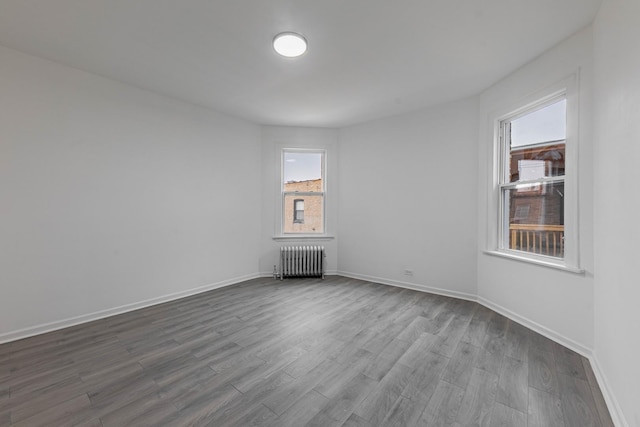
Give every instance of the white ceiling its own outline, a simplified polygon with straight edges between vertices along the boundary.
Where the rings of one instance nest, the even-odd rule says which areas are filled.
[[[0,0],[0,44],[5,46],[262,124],[339,127],[429,106],[476,94],[592,21],[601,0],[193,0]],[[308,38],[309,51],[298,59],[281,58],[271,49],[272,36],[283,31],[296,31]]]

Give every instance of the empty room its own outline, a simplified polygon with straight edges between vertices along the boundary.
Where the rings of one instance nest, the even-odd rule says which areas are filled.
[[[640,287],[634,264],[639,261],[640,159],[640,4],[637,0],[263,1],[0,0],[0,426],[377,426],[640,427]]]

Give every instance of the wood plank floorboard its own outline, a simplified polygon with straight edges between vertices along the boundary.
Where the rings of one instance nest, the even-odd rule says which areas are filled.
[[[499,380],[496,401],[524,413],[526,412],[528,403],[528,375],[526,363],[520,360],[514,359],[510,357],[505,357],[505,362]]]
[[[496,403],[493,408],[489,425],[496,427],[527,427],[527,419],[525,414],[510,407],[504,405],[500,403]]]
[[[531,387],[529,388],[528,419],[528,427],[564,427],[564,423],[560,398],[549,393]]]
[[[530,352],[528,367],[529,371],[528,376],[529,386],[534,387],[540,390],[545,391],[556,396],[559,396],[558,378],[553,353],[544,351],[532,350]]]
[[[0,426],[263,426],[423,427],[483,425],[490,426],[590,426],[609,427],[614,426],[589,362],[580,355],[477,303],[337,276],[324,279],[258,279],[18,341],[0,345]]]
[[[438,427],[453,426],[457,424],[456,419],[465,393],[465,389],[456,386],[440,379],[437,385],[434,394],[425,408],[416,426],[427,427]]]

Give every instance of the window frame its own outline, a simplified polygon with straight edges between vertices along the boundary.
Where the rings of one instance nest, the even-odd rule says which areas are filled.
[[[562,100],[566,100],[566,93],[562,92],[554,96],[545,97],[541,102],[532,104],[525,110],[519,112],[511,116],[501,119],[499,125],[500,129],[499,133],[500,145],[500,161],[498,167],[500,168],[499,197],[499,224],[498,249],[509,253],[514,252],[518,255],[522,255],[529,256],[531,252],[512,249],[508,247],[509,231],[510,227],[509,206],[506,202],[507,192],[519,189],[527,185],[537,185],[552,184],[561,182],[564,186],[566,175],[566,169],[564,175],[545,177],[529,180],[519,180],[511,183],[510,169],[511,165],[511,157],[513,150],[510,144],[510,123],[520,118],[528,115]],[[566,153],[566,134],[563,140],[546,141],[538,144],[523,145],[522,148],[541,147],[551,145],[556,145],[562,142],[565,147],[565,155]],[[541,256],[550,258],[553,260],[564,260],[564,255],[562,258],[538,254]]]
[[[327,236],[326,204],[327,172],[327,150],[320,148],[287,148],[283,147],[280,151],[280,196],[281,200],[280,205],[280,236],[289,238],[293,237],[308,238],[319,238]],[[320,192],[291,192],[285,191],[284,171],[285,167],[285,153],[317,153],[321,154],[321,171],[322,187]],[[318,196],[322,197],[322,232],[312,233],[314,232],[301,232],[285,231],[285,225],[286,217],[285,213],[287,208],[286,203],[286,199],[287,195],[308,196]],[[295,212],[295,198],[294,200],[294,216]]]
[[[534,93],[492,114],[490,118],[492,125],[493,148],[490,152],[490,161],[491,181],[489,187],[488,204],[487,247],[485,253],[578,273],[584,273],[580,266],[579,248],[578,183],[578,122],[579,118],[578,73],[540,91]],[[536,110],[552,104],[563,98],[566,100],[565,174],[561,179],[557,177],[543,178],[535,181],[564,182],[565,193],[564,198],[564,258],[560,258],[511,249],[505,247],[505,221],[508,227],[508,214],[504,210],[503,192],[506,187],[515,187],[516,183],[505,181],[505,176],[510,153],[503,123],[507,121],[512,121]]]

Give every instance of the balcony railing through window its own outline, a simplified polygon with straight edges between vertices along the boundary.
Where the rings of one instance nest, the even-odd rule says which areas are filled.
[[[564,225],[521,224],[509,224],[509,248],[515,250],[560,258],[564,257]]]

